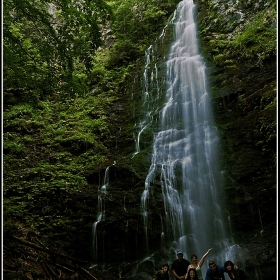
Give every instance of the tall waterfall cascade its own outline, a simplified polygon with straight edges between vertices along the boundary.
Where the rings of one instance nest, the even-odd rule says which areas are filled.
[[[210,259],[223,266],[225,260],[239,261],[242,253],[240,247],[236,245],[231,237],[224,205],[222,173],[219,166],[219,136],[214,121],[208,89],[205,64],[199,52],[195,19],[195,6],[192,0],[183,0],[178,5],[173,22],[175,37],[166,60],[166,97],[164,105],[160,113],[159,130],[155,134],[153,142],[151,163],[149,171],[145,181],[145,187],[141,199],[146,238],[148,244],[149,220],[149,200],[153,193],[153,188],[155,181],[160,183],[164,202],[165,224],[162,234],[167,238],[171,248],[174,252],[172,258],[176,258],[175,250],[180,249],[184,252],[184,257],[190,261],[191,255],[196,254],[199,260],[209,248],[213,248],[202,267],[202,272],[204,276]]]

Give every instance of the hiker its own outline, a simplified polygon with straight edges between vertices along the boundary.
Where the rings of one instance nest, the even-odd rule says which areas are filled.
[[[189,268],[185,279],[188,280],[199,280],[196,269],[194,268]]]
[[[211,247],[202,257],[198,263],[197,260],[197,255],[193,254],[191,257],[191,263],[188,267],[188,271],[190,268],[194,268],[196,270],[197,274],[198,280],[203,280],[203,278],[201,270],[201,266],[203,265],[204,261],[204,260],[209,253],[212,249]],[[187,273],[186,276],[184,277],[187,277]]]
[[[224,273],[226,272],[225,267],[220,265],[215,265],[217,264],[213,261],[210,261],[209,263],[209,267],[206,272],[206,275],[205,280],[225,280]],[[234,269],[238,269],[238,266],[236,265],[234,265]]]
[[[209,267],[206,272],[206,275],[205,280],[225,280],[224,276],[224,272],[225,272],[224,266],[218,265],[213,261],[210,261],[208,265],[209,265]]]
[[[188,269],[188,267],[190,264],[191,263],[187,260],[183,258],[183,252],[180,250],[178,250],[177,253],[177,259],[173,261],[171,268],[172,272],[176,278],[178,280],[184,279]]]
[[[156,272],[153,278],[153,280],[167,280],[171,279],[169,277],[169,265],[167,264],[163,264],[162,267],[162,269]]]
[[[233,263],[233,262],[229,261],[229,260],[224,263],[224,267],[225,271],[228,275],[230,279],[241,280],[249,280],[251,279],[249,274],[243,270],[244,269],[238,268],[236,269]]]

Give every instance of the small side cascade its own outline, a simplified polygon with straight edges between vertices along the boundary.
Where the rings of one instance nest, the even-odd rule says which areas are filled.
[[[97,218],[95,222],[93,223],[92,228],[93,256],[93,260],[95,264],[99,261],[98,258],[98,244],[97,231],[97,227],[98,223],[105,220],[105,200],[107,193],[107,188],[109,184],[109,171],[110,167],[116,164],[115,160],[114,163],[106,168],[105,173],[103,185],[99,188],[98,193],[99,191],[98,200],[98,209]]]
[[[135,123],[136,135],[134,135],[135,141],[135,153],[133,153],[132,158],[141,151],[140,141],[142,134],[154,124],[159,121],[159,115],[161,99],[164,98],[165,92],[165,76],[162,81],[159,78],[159,63],[162,63],[162,58],[158,58],[158,49],[160,45],[164,45],[164,42],[167,28],[171,26],[171,25],[175,19],[175,12],[173,17],[167,24],[160,35],[157,39],[155,44],[149,46],[145,53],[145,64],[141,82],[142,82],[142,103],[141,112],[144,114],[138,123]]]
[[[154,74],[155,76],[157,72],[156,63],[155,65],[155,69],[150,72],[151,63],[154,61],[153,51],[153,47],[151,44],[148,49],[145,52],[145,64],[143,76],[143,92],[142,97],[143,99],[142,112],[146,112],[144,118],[140,121],[138,125],[136,123],[135,126],[137,127],[138,133],[135,140],[136,146],[136,150],[134,154],[133,153],[133,157],[140,152],[140,139],[141,135],[150,123],[152,119],[152,112],[153,108],[149,107],[151,106],[151,100],[150,89],[154,87],[149,85],[152,85],[154,80]]]

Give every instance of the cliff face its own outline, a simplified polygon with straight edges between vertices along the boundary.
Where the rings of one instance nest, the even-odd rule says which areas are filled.
[[[134,156],[137,129],[133,126],[141,119],[143,67],[146,61],[139,59],[133,66],[119,88],[115,90],[114,102],[108,102],[106,115],[108,124],[108,131],[100,129],[100,146],[95,146],[90,141],[81,146],[75,141],[69,142],[60,140],[59,145],[53,146],[49,141],[45,142],[37,135],[37,145],[26,144],[29,154],[21,154],[22,159],[9,161],[4,171],[7,186],[15,180],[19,190],[23,192],[21,186],[28,186],[28,181],[44,180],[52,175],[42,168],[25,177],[25,171],[32,166],[32,161],[40,162],[49,160],[61,165],[72,160],[84,149],[93,151],[93,156],[102,150],[106,158],[82,172],[77,171],[80,165],[86,165],[81,159],[75,167],[69,171],[72,175],[78,173],[84,179],[75,181],[75,185],[84,186],[75,193],[65,193],[63,189],[54,189],[51,194],[44,195],[45,190],[33,188],[33,192],[41,192],[36,203],[29,201],[27,213],[42,215],[45,220],[41,227],[34,229],[32,217],[22,218],[16,207],[6,210],[6,215],[18,221],[23,219],[22,226],[16,229],[10,224],[5,228],[4,235],[5,246],[4,265],[7,274],[13,279],[15,271],[24,279],[30,279],[45,275],[59,274],[59,270],[64,272],[66,279],[75,279],[75,273],[81,273],[80,266],[87,267],[93,263],[92,241],[92,225],[97,219],[99,190],[104,178],[106,168],[110,165],[107,192],[104,198],[105,219],[98,223],[98,257],[100,264],[107,263],[106,271],[101,273],[102,267],[97,266],[90,272],[97,277],[107,276],[107,279],[118,279],[118,274],[124,279],[146,279],[156,271],[166,253],[159,237],[161,233],[161,217],[165,215],[160,186],[155,182],[154,195],[150,202],[151,216],[151,230],[148,234],[150,251],[156,252],[151,259],[139,262],[146,254],[145,232],[141,210],[141,197],[150,163],[151,144],[153,136],[151,126],[141,137],[141,152]],[[245,248],[247,269],[259,268],[263,280],[274,279],[276,275],[276,48],[276,1],[218,1],[196,0],[198,28],[201,50],[207,65],[216,123],[221,137],[221,158],[226,190],[227,207],[225,210],[230,218],[232,234],[236,243]],[[164,41],[156,42],[158,57],[156,62],[162,61],[171,40],[171,30],[167,31]],[[17,236],[41,246],[40,250],[23,243],[17,244],[13,236]],[[29,134],[31,122],[25,121],[22,129],[10,123],[8,132],[26,129]],[[61,256],[53,254],[49,249],[65,252],[76,258],[67,261]],[[159,63],[159,82],[164,84],[164,65]],[[5,197],[15,196],[16,190],[12,188],[5,192]],[[21,168],[23,179],[15,179],[15,170]],[[100,91],[102,79],[94,77],[101,81],[93,86],[93,90]],[[93,116],[100,114],[98,104],[91,113]],[[27,162],[27,168],[20,167],[24,156]],[[60,151],[60,161],[53,156],[56,150]],[[114,40],[112,36],[108,36],[109,48]],[[83,278],[92,279],[84,271]],[[65,151],[73,152],[70,158]],[[59,218],[60,225],[54,216],[63,218]],[[26,115],[33,112],[23,111]],[[52,187],[50,179],[48,187]]]
[[[203,52],[209,66],[211,87],[215,95],[213,99],[213,107],[222,141],[221,148],[226,188],[227,208],[235,241],[247,249],[248,257],[247,262],[254,265],[258,264],[262,273],[262,278],[267,272],[272,273],[270,277],[275,277],[275,268],[276,214],[275,210],[276,200],[276,91],[276,59],[275,52],[270,50],[270,44],[275,39],[273,32],[276,23],[272,5],[267,9],[273,3],[268,1],[260,1],[256,4],[251,1],[233,2],[229,5],[223,1],[216,1],[210,5],[210,9],[206,11],[205,1],[200,1],[199,21],[204,27],[200,26],[200,34],[204,34],[201,39]],[[235,49],[233,41],[243,42],[244,46]],[[213,19],[208,15],[219,13],[221,17]],[[232,42],[225,44],[225,39]],[[207,21],[207,30],[204,29]]]
[[[230,220],[232,234],[236,243],[245,248],[246,264],[249,270],[259,266],[263,279],[275,278],[276,242],[276,72],[276,55],[274,46],[276,41],[276,18],[274,1],[261,1],[257,3],[240,1],[196,1],[198,26],[201,50],[206,62],[210,84],[210,91],[213,96],[213,108],[217,125],[221,138],[221,153],[222,167],[226,189],[225,194],[227,202],[226,211]],[[143,136],[143,152],[130,164],[138,176],[139,196],[144,183],[143,177],[148,168],[149,150],[145,150],[145,141],[150,142],[151,138]],[[160,225],[157,221],[162,214],[159,210],[163,202],[159,200],[149,203],[154,206],[153,218],[154,238],[151,234],[151,243],[157,248],[160,244],[156,237],[160,235]],[[155,197],[161,197],[160,190],[155,182]]]
[[[226,211],[230,220],[232,234],[236,243],[245,249],[246,267],[253,273],[254,268],[259,268],[263,279],[271,279],[275,277],[276,243],[276,55],[274,46],[276,38],[275,34],[275,2],[261,1],[257,4],[250,1],[233,2],[223,1],[196,1],[198,26],[201,50],[207,66],[213,103],[213,108],[217,126],[221,137],[221,145],[220,149],[224,181],[226,188],[225,194],[227,202]],[[140,198],[144,188],[144,180],[149,167],[150,153],[150,144],[152,140],[152,133],[148,130],[141,137],[142,143],[141,152],[129,161],[124,161],[133,174],[133,180],[125,176],[127,183],[135,182],[132,187],[130,196],[136,209],[141,209]],[[155,181],[154,190],[154,200],[149,202],[152,209],[152,232],[148,234],[150,239],[151,249],[159,250],[161,246],[159,238],[161,230],[159,218],[165,215],[162,211],[161,190]],[[137,223],[133,222],[128,226],[129,230],[135,231],[135,239],[127,246],[144,246],[143,230],[141,222],[142,218],[138,211]],[[158,58],[163,57],[169,40],[167,35],[166,42],[157,44]],[[136,92],[139,97],[141,85],[134,82],[134,88],[129,80],[127,92]],[[124,237],[124,225],[130,223],[122,218],[117,224],[123,224],[123,229],[119,236]],[[127,213],[120,209],[123,218],[132,211],[128,204]],[[144,256],[145,248],[136,251],[139,257]],[[119,198],[120,201],[129,197],[127,192]],[[122,168],[117,173],[117,177],[126,170]],[[158,69],[162,70],[165,66],[159,64]],[[136,216],[129,217],[134,221]],[[133,99],[137,101],[141,105],[141,100]],[[131,104],[131,108],[138,107]],[[115,178],[111,183],[115,185]],[[116,197],[120,194],[116,192]],[[137,225],[137,230],[133,227]]]

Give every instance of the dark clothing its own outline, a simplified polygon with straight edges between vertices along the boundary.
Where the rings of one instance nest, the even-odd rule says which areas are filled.
[[[205,280],[225,280],[224,276],[224,272],[225,272],[224,266],[216,265],[216,271],[213,271],[209,268],[207,269],[206,274]]]
[[[230,273],[228,273],[228,275],[230,279],[241,280],[250,280],[250,275],[246,272],[240,268],[232,270],[234,271],[235,278],[234,279]]]
[[[183,276],[187,273],[187,269],[190,264],[190,262],[188,260],[184,259],[183,258],[181,262],[179,262],[177,258],[172,264],[171,269],[171,270],[175,270],[175,272],[176,272],[178,276]]]
[[[153,279],[160,280],[168,280],[170,279],[169,276],[168,272],[164,274],[163,274],[161,270],[159,271],[157,271],[155,275],[154,274]]]

